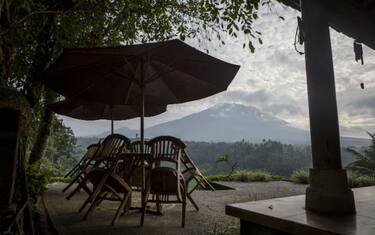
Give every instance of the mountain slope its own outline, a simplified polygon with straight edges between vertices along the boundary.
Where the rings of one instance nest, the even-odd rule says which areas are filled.
[[[244,140],[251,142],[260,142],[264,139],[269,139],[285,143],[296,144],[310,144],[310,136],[308,131],[300,129],[290,126],[287,122],[267,114],[263,113],[254,107],[237,104],[220,104],[203,111],[189,115],[183,118],[171,121],[147,128],[145,131],[145,137],[150,138],[162,135],[170,135],[178,137],[184,140],[214,142],[232,142]],[[348,137],[341,137],[342,146],[368,146],[369,140],[365,139]],[[139,133],[139,130],[130,129],[126,127],[116,129],[116,132],[124,135],[133,138]],[[109,131],[98,136],[102,138],[109,134]]]
[[[253,107],[236,104],[220,104],[200,112],[192,114],[183,118],[160,124],[146,129],[145,136],[149,138],[161,135],[172,135],[186,140],[199,141],[215,141],[232,142],[244,139],[251,142],[259,142],[265,139],[269,139],[292,143],[303,143],[310,138],[307,131],[301,130],[290,126],[284,121],[263,113]],[[120,128],[116,132],[130,136],[131,131],[127,128]]]

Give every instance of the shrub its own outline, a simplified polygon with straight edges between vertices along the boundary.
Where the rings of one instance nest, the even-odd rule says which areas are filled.
[[[293,182],[301,184],[309,184],[309,171],[305,169],[297,169],[299,170],[294,170],[290,178]]]
[[[229,175],[219,175],[209,176],[208,175],[207,180],[212,181],[230,181],[249,182],[261,182],[276,181],[281,180],[284,178],[281,176],[272,174],[272,173],[262,170],[255,170],[251,171],[247,170],[239,170],[241,171],[236,171],[232,174],[228,176]]]
[[[354,188],[359,187],[363,187],[375,185],[375,176],[371,175],[365,175],[360,173],[356,171],[349,171],[347,172],[348,178],[348,183],[349,187]]]
[[[62,176],[57,176],[55,177],[51,177],[50,176],[49,183],[60,182],[65,183],[69,183],[71,180],[71,178],[67,177],[69,178],[66,178]]]
[[[228,181],[228,179],[227,175],[212,175],[210,176],[206,176],[206,179],[209,181]]]

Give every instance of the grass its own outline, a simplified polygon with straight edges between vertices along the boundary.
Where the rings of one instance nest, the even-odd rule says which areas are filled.
[[[61,182],[66,183],[70,183],[71,179],[70,177],[65,178],[64,176],[53,176],[55,177],[51,177],[50,176],[49,181],[48,183]]]
[[[206,176],[207,180],[212,181],[229,181],[248,182],[261,182],[276,181],[283,180],[283,176],[275,175],[269,172],[262,170],[250,170],[252,171],[246,170],[239,170],[241,171],[236,171],[232,174],[228,176],[229,175],[220,175]]]
[[[362,174],[358,172],[349,170],[348,172],[347,170],[348,184],[350,188],[353,188],[371,186],[375,185],[375,176],[367,175]],[[309,182],[309,174],[308,170],[305,170],[302,169],[298,170],[294,170],[290,178],[293,182],[301,184],[308,184]]]
[[[305,184],[309,184],[309,174],[308,170],[304,169],[297,169],[299,170],[294,170],[290,177],[291,181],[296,182],[294,183]]]

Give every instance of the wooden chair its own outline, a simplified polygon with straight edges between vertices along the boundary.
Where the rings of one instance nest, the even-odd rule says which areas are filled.
[[[97,142],[99,143],[89,145],[86,149],[87,149],[87,152],[85,154],[75,166],[64,176],[64,178],[71,177],[75,176],[85,164],[87,161],[91,159],[91,158],[95,153],[97,149],[102,143],[103,139],[101,139]]]
[[[68,201],[72,197],[82,188],[90,195],[92,193],[87,186],[87,174],[93,169],[100,166],[104,169],[108,169],[110,165],[111,160],[112,160],[120,153],[128,149],[130,144],[130,140],[126,137],[122,135],[118,134],[113,134],[106,137],[94,156],[86,166],[82,172],[83,176],[78,185],[66,198]]]
[[[130,151],[136,153],[140,153],[141,151],[141,141],[138,140],[136,141],[131,142],[130,147]],[[151,153],[151,147],[148,143],[148,141],[144,141],[144,148],[143,152],[146,153]]]
[[[181,160],[184,169],[182,170],[182,174],[186,183],[187,189],[188,189],[187,193],[187,197],[189,200],[193,205],[197,211],[200,210],[198,206],[191,196],[191,195],[199,186],[204,189],[209,190],[215,191],[215,190],[212,185],[208,182],[200,171],[199,169],[192,160],[187,153],[185,149],[182,151]],[[195,181],[196,185],[189,190],[188,186],[191,181]]]
[[[160,203],[182,203],[182,228],[185,224],[186,202],[186,185],[181,171],[180,162],[182,151],[186,146],[181,140],[170,136],[160,136],[149,141],[148,143],[151,147],[151,151],[153,159],[150,163],[151,169],[146,182],[146,187],[143,200],[141,221],[139,225],[143,226],[145,213],[148,202],[156,202],[158,212],[160,212]]]
[[[90,214],[92,213],[94,208],[100,205],[104,200],[115,201],[119,201],[120,204],[112,220],[111,225],[115,225],[115,224],[119,217],[121,212],[123,211],[128,201],[131,197],[132,190],[127,182],[131,175],[134,168],[133,167],[135,160],[132,156],[127,156],[124,158],[120,158],[122,154],[119,154],[117,158],[111,161],[111,166],[106,169],[101,167],[97,167],[88,173],[87,178],[93,185],[93,192],[87,199],[82,206],[80,210],[82,210],[86,205],[91,204],[84,216],[84,219],[87,219]]]
[[[83,179],[85,171],[90,167],[95,159],[95,156],[99,149],[100,149],[101,145],[100,143],[96,143],[98,144],[93,144],[87,147],[87,151],[83,157],[80,161],[71,171],[67,173],[64,177],[72,177],[72,178],[71,182],[61,191],[63,192],[67,191],[74,183],[78,183]]]

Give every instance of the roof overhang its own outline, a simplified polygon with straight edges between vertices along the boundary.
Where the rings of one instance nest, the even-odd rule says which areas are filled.
[[[328,21],[330,26],[339,32],[341,32],[350,37],[351,37],[373,49],[375,49],[375,0],[313,0],[321,3],[321,5],[327,12]],[[282,3],[295,9],[300,11],[300,0],[276,0]]]

